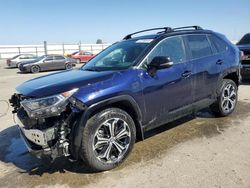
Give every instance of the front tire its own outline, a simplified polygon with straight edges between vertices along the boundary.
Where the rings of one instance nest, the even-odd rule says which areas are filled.
[[[235,82],[229,79],[223,79],[220,87],[218,91],[218,95],[216,103],[214,103],[211,107],[211,108],[215,115],[222,117],[227,116],[233,112],[234,111],[237,104],[238,94],[238,90],[237,86]]]
[[[80,155],[85,164],[89,166],[92,170],[97,171],[103,171],[113,169],[125,160],[132,149],[134,145],[135,141],[136,133],[135,125],[133,120],[128,113],[118,108],[108,108],[96,114],[90,118],[87,122],[82,134],[82,143]]]

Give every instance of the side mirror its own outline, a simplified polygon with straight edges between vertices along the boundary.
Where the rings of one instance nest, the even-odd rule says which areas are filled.
[[[173,63],[170,58],[169,56],[158,56],[154,57],[152,61],[148,64],[148,71],[151,76],[154,76],[155,75],[157,70],[161,69],[165,69],[170,67],[174,64]]]
[[[151,62],[150,62],[148,66],[149,68],[162,69],[168,68],[172,66],[173,64],[173,63],[170,58],[169,56],[156,56],[156,58],[155,56]]]

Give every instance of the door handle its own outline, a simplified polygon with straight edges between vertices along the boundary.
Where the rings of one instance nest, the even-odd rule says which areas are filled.
[[[219,59],[219,60],[215,63],[219,65],[223,64],[223,61]]]
[[[188,78],[192,73],[191,71],[184,71],[186,72],[182,73],[182,77],[184,78]]]

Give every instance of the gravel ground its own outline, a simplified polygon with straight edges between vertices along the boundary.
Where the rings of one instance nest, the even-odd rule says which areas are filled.
[[[149,132],[145,141],[136,143],[135,147],[128,159],[118,168],[107,172],[97,173],[90,173],[87,168],[78,163],[71,163],[64,159],[58,159],[52,165],[47,161],[42,161],[35,158],[28,153],[22,141],[19,136],[18,131],[6,101],[15,90],[16,86],[26,80],[43,75],[48,74],[48,72],[36,74],[24,74],[18,73],[17,69],[9,69],[5,68],[5,62],[0,61],[0,159],[0,187],[113,187],[203,187],[224,187],[228,188],[245,187],[250,187],[250,95],[250,83],[245,83],[239,87],[239,101],[236,111],[228,117],[222,118],[216,118],[208,111],[199,112],[196,117],[188,117],[163,126],[156,130]]]

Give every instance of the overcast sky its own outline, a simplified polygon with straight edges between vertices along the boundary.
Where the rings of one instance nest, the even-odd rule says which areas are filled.
[[[163,0],[122,0],[67,0],[0,0],[0,19],[1,21],[0,44],[34,44],[41,43],[45,40],[51,43],[74,43],[80,41],[83,43],[95,43],[98,38],[108,43],[112,43],[118,41],[126,34],[143,29],[155,27],[169,26],[173,27],[191,25],[199,25],[204,28],[211,29],[223,33],[231,40],[237,40],[244,34],[250,31],[250,26],[249,22],[250,14],[250,0],[175,0],[171,1]]]

